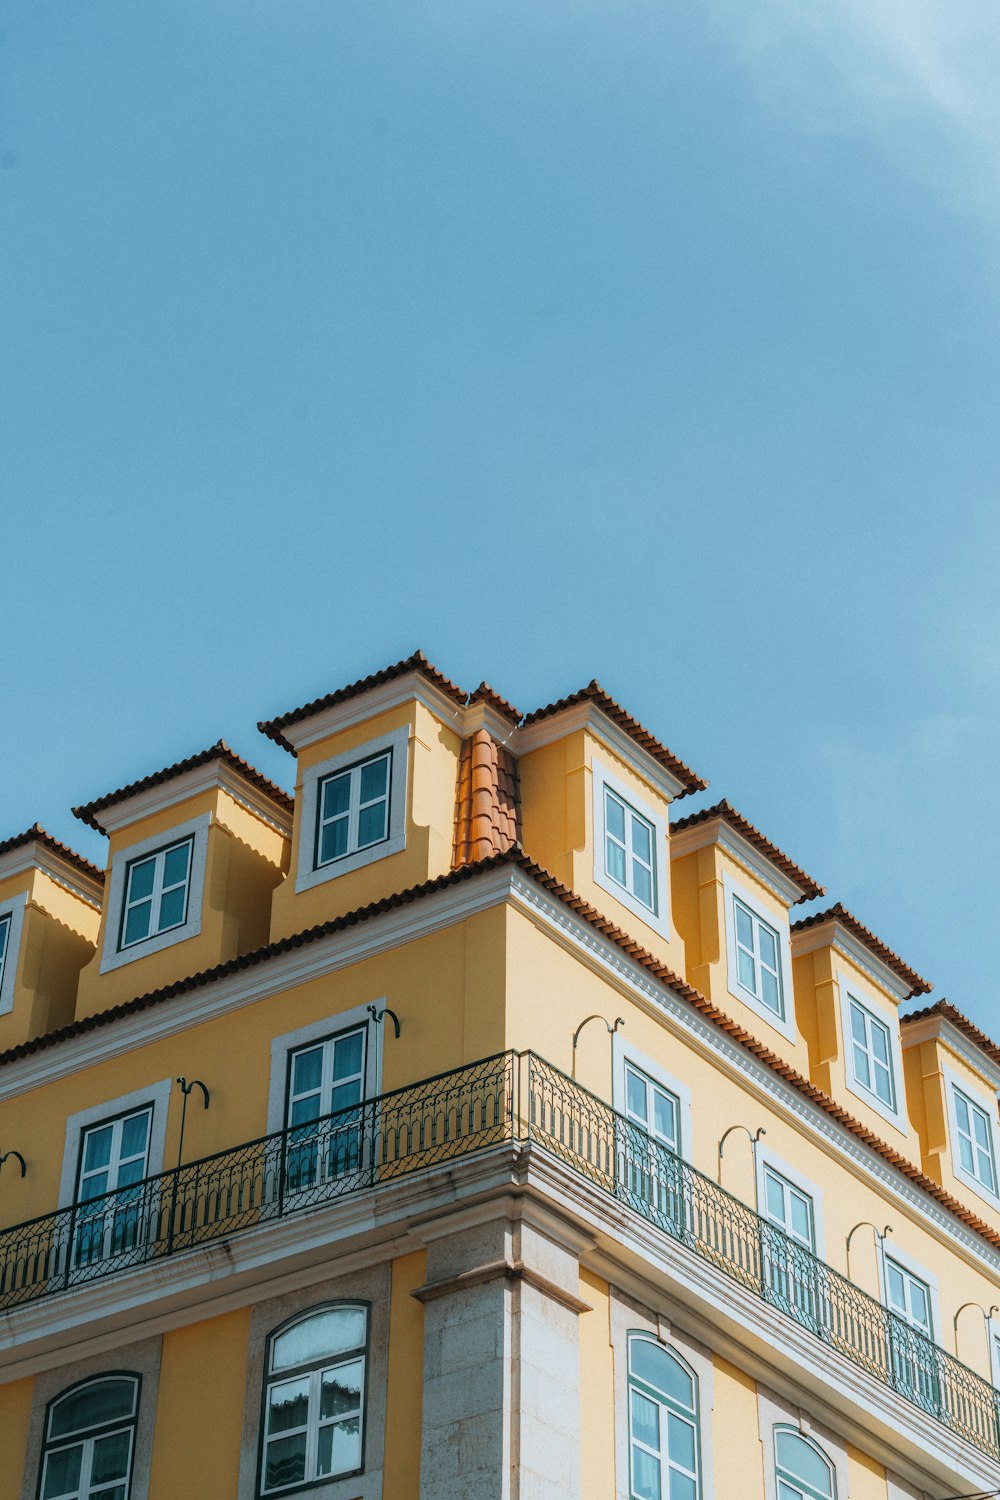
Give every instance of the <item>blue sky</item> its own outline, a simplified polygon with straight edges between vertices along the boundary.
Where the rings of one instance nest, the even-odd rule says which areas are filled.
[[[0,17],[0,443],[4,528],[3,837],[36,820],[95,858],[102,844],[68,809],[222,737],[286,785],[294,764],[255,732],[255,723],[421,647],[464,686],[485,678],[527,710],[596,677],[713,785],[679,812],[724,794],[949,997],[995,1034],[1000,734],[998,393],[1000,108],[992,76],[1000,19],[987,0],[830,0],[664,5],[661,0],[200,0],[41,2]]]

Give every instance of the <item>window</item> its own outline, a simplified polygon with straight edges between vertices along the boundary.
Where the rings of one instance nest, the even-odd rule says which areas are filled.
[[[653,913],[657,910],[656,872],[654,858],[655,831],[653,825],[606,785],[604,789],[605,867],[608,876]]]
[[[626,1116],[653,1138],[661,1142],[674,1152],[679,1151],[679,1102],[675,1095],[654,1081],[627,1059],[625,1065],[626,1097]]]
[[[733,907],[738,984],[782,1020],[785,1015],[778,932],[734,894]]]
[[[142,1242],[145,1216],[142,1183],[148,1174],[148,1161],[152,1107],[148,1106],[113,1120],[92,1126],[82,1132],[74,1221],[73,1264],[77,1269],[132,1250]]]
[[[761,1212],[767,1223],[763,1232],[764,1273],[771,1297],[786,1311],[811,1325],[815,1321],[819,1291],[819,1266],[815,1260],[816,1240],[814,1205],[812,1197],[781,1174],[769,1163],[764,1163],[761,1177],[762,1197]],[[782,1232],[778,1234],[769,1233],[770,1224]]]
[[[360,1305],[336,1305],[300,1317],[273,1334],[269,1340],[261,1448],[260,1494],[269,1495],[312,1484],[323,1479],[361,1472],[363,1467],[368,1323],[367,1308]]]
[[[47,1411],[39,1500],[128,1500],[138,1403],[139,1379],[134,1376],[117,1375],[90,1380],[69,1390],[52,1402]]]
[[[128,863],[119,942],[119,949],[124,949],[185,924],[187,913],[193,840],[189,837]]]
[[[997,1179],[991,1123],[987,1112],[953,1084],[953,1098],[960,1167],[993,1195],[997,1193]]]
[[[836,1481],[833,1467],[817,1445],[792,1428],[778,1427],[774,1429],[776,1487],[778,1500],[836,1500]]]
[[[630,1466],[630,1500],[699,1500],[701,1467],[697,1381],[688,1368],[678,1357],[646,1335],[631,1335],[628,1342]]]
[[[863,1088],[877,1098],[892,1111],[896,1110],[895,1087],[892,1065],[890,1035],[889,1028],[851,995],[849,1002],[850,1042],[854,1080]]]
[[[2,989],[11,924],[11,915],[7,913],[0,917],[0,989]]]
[[[937,1352],[930,1342],[933,1338],[932,1305],[930,1285],[894,1259],[885,1256],[885,1295],[890,1314],[889,1323],[891,1363],[894,1385],[911,1399],[933,1412],[938,1409]]]
[[[319,783],[315,862],[318,868],[385,841],[389,837],[392,749],[324,777]]]
[[[367,1028],[362,1026],[293,1051],[289,1057],[287,1109],[286,1125],[289,1129],[285,1176],[291,1191],[300,1191],[359,1168],[361,1160],[362,1135],[360,1106],[365,1095]]]
[[[680,1169],[674,1157],[680,1148],[680,1099],[627,1059],[624,1065],[626,1119],[638,1129],[626,1131],[623,1146],[626,1198],[643,1213],[651,1206],[675,1233],[681,1223],[683,1199]]]

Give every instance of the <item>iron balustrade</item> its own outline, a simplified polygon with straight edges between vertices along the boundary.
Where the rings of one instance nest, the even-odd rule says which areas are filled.
[[[0,1232],[0,1310],[10,1309],[303,1212],[497,1145],[532,1141],[603,1191],[984,1452],[1000,1460],[1000,1406],[994,1386],[603,1101],[533,1053],[505,1052],[310,1122],[299,1124]]]

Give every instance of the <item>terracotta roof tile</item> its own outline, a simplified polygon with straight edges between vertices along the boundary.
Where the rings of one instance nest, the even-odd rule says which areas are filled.
[[[717,819],[727,823],[801,889],[803,893],[793,905],[825,894],[825,888],[816,882],[726,801],[722,800],[713,807],[695,813],[671,823],[670,830],[672,834]]]
[[[678,796],[706,789],[709,783],[702,779],[606,693],[597,681],[593,680],[588,686],[575,693],[528,714],[522,723],[525,727],[584,702],[591,702],[659,763],[672,773],[684,788]]]
[[[418,651],[401,661],[272,719],[258,722],[259,730],[284,748],[294,753],[293,745],[280,732],[288,726],[308,718],[321,711],[339,704],[412,672],[418,672],[447,696],[464,707],[468,695],[430,663],[422,651]]]
[[[520,780],[517,760],[507,749],[496,742],[484,728],[462,742],[459,764],[452,866],[459,867],[510,849],[521,842]]]
[[[590,925],[693,1006],[702,1015],[806,1097],[958,1219],[998,1250],[1000,1234],[808,1080],[590,905],[516,849],[463,867],[207,970],[0,1053],[1,1066],[142,1011],[266,961],[271,958],[366,921],[502,866],[517,866]]]
[[[522,716],[519,710],[484,681],[469,696],[469,703],[484,702],[501,714],[517,723]]]
[[[947,999],[943,998],[933,1004],[911,1013],[901,1018],[901,1024],[906,1025],[926,1018],[938,1016],[949,1021],[988,1057],[1000,1067],[1000,1047],[993,1041]]]
[[[35,823],[32,827],[20,834],[0,843],[0,857],[34,842],[41,844],[58,857],[81,873],[103,884],[106,873],[74,850],[51,835],[40,824]]]
[[[152,787],[159,785],[215,760],[222,761],[286,811],[291,813],[293,801],[289,794],[261,774],[220,739],[211,747],[137,781],[85,804],[72,809],[74,815],[101,832],[105,832],[97,816],[103,810]]]
[[[838,902],[830,908],[799,920],[790,927],[792,932],[803,931],[830,921],[837,921],[905,983],[909,985],[911,995],[929,992],[933,988],[932,984],[924,979]]]

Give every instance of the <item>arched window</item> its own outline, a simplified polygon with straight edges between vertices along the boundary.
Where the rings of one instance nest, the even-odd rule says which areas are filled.
[[[46,1419],[40,1500],[128,1500],[138,1403],[139,1380],[137,1376],[116,1374],[92,1379],[71,1388],[50,1403]]]
[[[776,1427],[774,1431],[776,1481],[778,1500],[836,1500],[836,1481],[833,1467],[817,1445],[792,1427]]]
[[[363,1466],[364,1408],[368,1321],[367,1309],[364,1305],[336,1304],[301,1315],[274,1332],[268,1341],[267,1376],[264,1405],[260,1492],[269,1495],[324,1479],[359,1472]]]
[[[649,1336],[630,1334],[628,1347],[630,1443],[630,1494],[633,1500],[699,1500],[701,1493],[700,1475],[701,1471],[697,1380],[685,1363]]]

